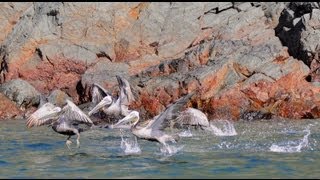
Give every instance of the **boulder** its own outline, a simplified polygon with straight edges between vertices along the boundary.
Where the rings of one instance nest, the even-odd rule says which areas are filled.
[[[64,92],[58,89],[54,90],[53,90],[47,98],[47,101],[57,106],[62,107],[66,104],[66,99],[68,99],[72,101],[72,98],[69,96]]]
[[[31,85],[28,82],[21,79],[15,79],[8,82],[4,83],[0,86],[0,92],[2,93],[17,104],[17,106],[23,109],[40,104],[40,93]]]

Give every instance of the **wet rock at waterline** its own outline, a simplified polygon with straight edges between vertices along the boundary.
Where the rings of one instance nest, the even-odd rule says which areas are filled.
[[[119,90],[115,76],[120,75],[129,80],[137,100],[130,106],[141,112],[142,116],[149,117],[156,115],[169,104],[188,92],[198,91],[188,105],[199,109],[208,114],[209,119],[218,118],[253,120],[259,118],[279,117],[298,118],[320,118],[320,87],[315,85],[318,77],[317,43],[318,33],[318,3],[264,2],[259,3],[203,2],[184,3],[156,2],[103,2],[93,3],[89,2],[79,3],[68,2],[60,3],[20,3],[0,2],[1,28],[4,32],[0,37],[1,84],[20,78],[29,83],[46,98],[54,89],[66,93],[77,104],[90,102],[91,85],[96,82],[116,95]],[[301,55],[307,51],[308,61]],[[56,94],[54,100],[61,96]],[[10,94],[5,93],[10,98]]]

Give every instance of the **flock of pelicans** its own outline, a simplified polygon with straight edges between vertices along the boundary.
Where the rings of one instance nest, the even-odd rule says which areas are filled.
[[[26,124],[28,128],[35,126],[50,125],[55,132],[68,136],[66,144],[69,149],[72,142],[70,139],[72,135],[77,135],[76,143],[77,147],[80,147],[80,133],[84,131],[89,130],[95,127],[104,128],[108,128],[129,129],[137,138],[158,142],[167,147],[167,142],[176,142],[179,136],[175,134],[174,135],[170,135],[164,132],[164,129],[168,127],[173,128],[180,128],[194,126],[200,127],[204,130],[210,126],[206,115],[198,109],[191,108],[181,111],[182,107],[187,103],[194,93],[190,93],[182,97],[175,102],[171,104],[161,113],[145,123],[140,121],[139,112],[134,110],[129,110],[129,104],[135,100],[131,90],[129,82],[124,77],[116,76],[120,90],[120,94],[118,97],[114,97],[106,90],[97,84],[93,84],[92,95],[92,101],[90,107],[90,111],[86,113],[78,107],[71,101],[66,98],[66,105],[61,108],[49,102],[46,103],[28,117]]]

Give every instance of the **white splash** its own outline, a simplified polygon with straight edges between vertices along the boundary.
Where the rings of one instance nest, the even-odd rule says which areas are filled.
[[[178,134],[180,137],[191,137],[194,135],[192,134],[190,129],[187,130],[183,131]]]
[[[215,135],[220,136],[233,136],[237,135],[237,133],[233,125],[233,123],[232,123],[227,120],[219,120],[217,121],[221,124],[222,128],[218,128],[218,127],[212,124],[210,124],[210,129]]]
[[[136,136],[134,141],[130,141],[129,139],[123,139],[123,137],[121,134],[121,148],[124,152],[126,154],[140,154],[141,152],[141,150],[138,144]]]
[[[160,150],[162,154],[163,155],[170,156],[175,154],[181,150],[182,150],[184,146],[183,145],[179,147],[176,147],[172,145],[167,145],[169,144],[162,146],[160,149]]]
[[[311,133],[309,127],[311,126],[308,126],[306,130],[303,131],[308,133],[306,134],[298,145],[293,145],[296,143],[292,141],[287,142],[287,144],[283,146],[278,145],[274,144],[270,147],[270,151],[275,152],[289,152],[287,153],[301,152],[301,149],[307,147],[308,147],[308,142],[309,144],[308,138]]]

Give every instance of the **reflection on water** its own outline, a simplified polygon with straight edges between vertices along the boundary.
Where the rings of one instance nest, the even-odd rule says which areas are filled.
[[[0,152],[0,178],[44,178],[48,177],[57,178],[320,178],[319,166],[320,168],[320,148],[318,140],[320,136],[320,126],[317,120],[301,120],[297,121],[275,120],[248,122],[234,122],[233,126],[237,134],[232,136],[218,136],[211,132],[191,130],[187,132],[193,136],[182,136],[178,142],[169,146],[173,153],[163,153],[163,147],[159,144],[138,139],[137,142],[128,130],[122,133],[117,130],[99,129],[82,133],[81,140],[81,147],[68,150],[65,144],[66,136],[55,133],[51,128],[43,127],[29,129],[25,128],[25,121],[17,120],[0,122]],[[211,123],[221,129],[216,122]]]

